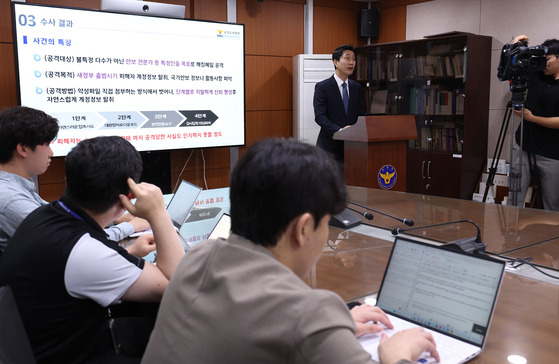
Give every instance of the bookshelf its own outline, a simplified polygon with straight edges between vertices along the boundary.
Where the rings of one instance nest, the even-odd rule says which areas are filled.
[[[357,48],[357,62],[355,78],[363,87],[368,114],[411,114],[415,116],[418,139],[409,141],[407,153],[407,176],[406,191],[410,192],[466,199],[471,199],[487,159],[487,145],[489,97],[491,70],[491,37],[464,33],[455,33],[416,40],[369,45]]]

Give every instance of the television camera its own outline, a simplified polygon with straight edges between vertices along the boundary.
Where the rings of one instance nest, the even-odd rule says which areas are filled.
[[[548,52],[548,48],[540,45],[529,47],[526,40],[521,41],[513,44],[505,44],[502,49],[498,69],[498,77],[500,81],[505,81],[510,80],[510,92],[525,92],[527,88],[527,84],[530,75],[530,71],[543,71],[546,67],[547,60],[545,56]]]

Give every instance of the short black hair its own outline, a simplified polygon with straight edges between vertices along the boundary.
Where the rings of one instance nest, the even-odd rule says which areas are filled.
[[[64,195],[79,206],[97,213],[104,213],[119,200],[119,194],[128,194],[130,190],[126,179],[131,178],[137,183],[142,173],[142,160],[140,155],[133,145],[122,137],[114,136],[103,136],[80,141],[67,155],[65,161],[66,186]]]
[[[544,46],[548,48],[547,54],[552,54],[556,56],[557,57],[559,57],[559,40],[555,39],[548,39],[542,43],[542,46]]]
[[[348,50],[352,51],[355,55],[355,47],[351,45],[347,44],[346,45],[338,46],[340,47],[336,48],[332,54],[332,61],[334,61],[335,60],[340,61],[342,54],[343,56],[344,51]]]
[[[327,214],[333,215],[342,211],[346,205],[347,194],[342,171],[337,162],[326,152],[314,146],[290,139],[270,138],[256,142],[248,149],[239,160],[231,175],[230,194],[231,231],[257,244],[269,247],[275,246],[278,240],[293,220],[304,213],[311,213],[317,227],[321,219]]]
[[[52,142],[56,138],[59,129],[58,120],[42,111],[28,107],[22,106],[17,106],[10,108],[4,109],[0,116],[0,165],[9,162],[12,158],[14,152],[19,144],[29,147],[34,150],[37,145],[41,145]]]

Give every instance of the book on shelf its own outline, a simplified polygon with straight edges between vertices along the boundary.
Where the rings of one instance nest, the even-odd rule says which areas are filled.
[[[464,99],[460,90],[458,89],[448,90],[444,90],[437,86],[426,86],[419,88],[412,86],[409,92],[410,101],[409,114],[426,115],[462,115],[464,110]]]
[[[451,122],[444,122],[437,124],[427,124],[417,123],[417,129],[418,139],[410,140],[408,144],[409,148],[417,150],[456,153],[462,153],[462,140],[459,139],[463,132],[461,128],[457,127]]]
[[[387,75],[388,80],[392,81],[396,81],[398,78],[398,58],[394,57],[395,58],[390,58],[386,61],[388,62],[387,66],[388,70]]]

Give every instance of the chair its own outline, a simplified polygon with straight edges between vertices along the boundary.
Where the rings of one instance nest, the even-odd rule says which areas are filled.
[[[36,363],[33,352],[22,321],[12,292],[10,286],[2,286],[0,290],[0,364],[19,364]]]

